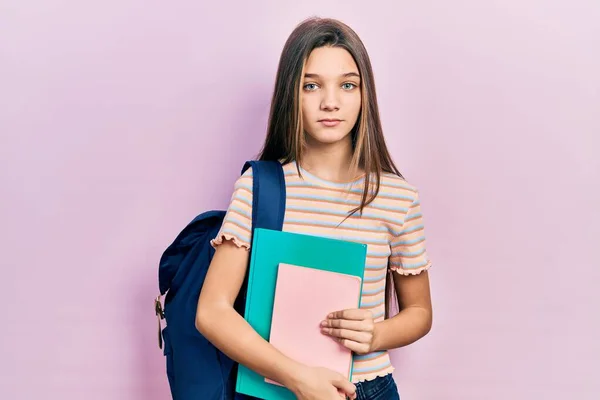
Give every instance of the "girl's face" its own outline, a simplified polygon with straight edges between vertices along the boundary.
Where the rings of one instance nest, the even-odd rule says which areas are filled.
[[[326,46],[314,49],[311,53],[305,65],[305,71],[302,81],[302,99],[301,103],[303,118],[304,129],[307,135],[307,142],[316,142],[322,144],[330,144],[350,139],[349,135],[356,122],[361,109],[361,94],[359,70],[351,54],[343,48]]]

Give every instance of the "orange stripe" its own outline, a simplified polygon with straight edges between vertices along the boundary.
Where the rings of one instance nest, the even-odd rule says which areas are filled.
[[[391,255],[385,255],[381,256],[377,255],[368,255],[368,258],[379,259],[386,259]]]
[[[240,225],[234,221],[230,220],[227,220],[227,223],[234,225],[238,227],[248,234],[251,232],[244,227]]]
[[[411,215],[413,216],[408,216],[406,217],[404,222],[406,225],[406,222],[411,221],[413,220],[422,218],[422,216],[420,215]],[[411,207],[409,211],[414,209],[415,207]],[[415,206],[417,207],[419,206]]]
[[[409,187],[411,186],[406,181],[394,174],[386,176],[382,174],[380,181],[380,187],[384,187],[389,188],[393,190],[405,190],[409,191],[413,193],[417,193],[417,190]],[[298,182],[305,182],[305,180],[300,177],[297,172],[297,168],[292,168],[286,171],[295,172],[295,174],[287,175],[286,178],[296,178]],[[399,184],[407,186],[403,187],[394,186],[390,184],[382,182],[387,179],[391,181],[397,181]],[[338,190],[344,190],[342,189],[335,189]],[[376,183],[373,180],[372,183]],[[364,184],[360,186],[364,187]]]
[[[425,238],[421,238],[419,241],[409,244],[399,244],[393,247],[392,246],[392,250],[396,248],[411,246],[414,246],[421,243],[425,241]]]
[[[346,227],[342,226],[334,227],[318,225],[306,222],[290,222],[286,221],[284,224],[294,226],[292,225],[306,226],[323,229],[330,229],[343,230],[363,232],[369,232],[375,234],[381,233],[381,231],[376,231],[365,228]],[[358,240],[360,239],[355,239]]]
[[[364,284],[367,285],[374,285],[381,282],[386,279],[387,273],[384,277],[376,281],[364,281]],[[369,277],[365,277],[366,280]]]
[[[356,372],[355,375],[368,375],[382,371],[392,367],[392,365],[390,364],[386,366],[376,370],[371,370],[367,372]],[[357,364],[361,363],[361,360],[356,360],[355,363],[356,364]],[[363,363],[371,360],[364,360],[366,361],[362,361],[362,364]],[[357,367],[355,364],[355,369]]]
[[[296,230],[290,230],[294,233],[300,227],[304,227],[320,229],[322,233],[326,229],[336,230],[335,232],[337,233],[351,230],[348,228],[338,228],[318,226],[313,225],[306,223],[292,223],[285,221],[284,224],[284,231],[289,231],[289,227],[296,227]],[[343,240],[375,246],[388,249],[390,245],[385,243],[383,244],[374,242],[369,239],[376,239],[372,237],[348,237]],[[376,234],[378,232],[371,232],[372,234]],[[301,233],[307,233],[302,231]],[[310,232],[313,234],[315,232]]]
[[[370,306],[362,306],[359,308],[364,309],[373,309],[386,306],[385,305],[385,302],[383,303]]]
[[[326,215],[329,216],[337,217],[341,218],[341,216],[339,215],[324,211],[300,210],[285,210],[289,213],[312,214]],[[362,216],[359,216],[355,213],[348,217],[349,220],[357,219],[358,220],[371,220],[380,221],[385,220],[385,218],[381,216],[377,217]]]
[[[324,199],[311,199],[299,198],[292,195],[287,195],[287,199],[291,200],[304,201],[310,203],[327,203],[339,205],[348,206],[348,205],[341,201],[328,200]],[[398,214],[407,214],[403,210],[399,210],[395,211],[395,210],[386,209],[375,206],[372,203],[367,206],[367,209],[371,209]],[[358,205],[352,205],[353,208],[358,207]]]
[[[376,292],[372,293],[364,294],[362,294],[362,297],[368,297],[375,296],[385,291],[385,287],[382,287],[381,289]]]
[[[406,187],[399,187],[386,184],[382,183],[381,186],[382,187],[391,188],[389,189],[396,190],[405,190],[409,191],[413,193],[417,193],[417,190]]]
[[[419,228],[421,229],[416,230],[406,233],[401,234],[399,237],[401,237],[411,235],[424,230],[424,227]]]
[[[301,188],[320,190],[325,191],[329,191],[342,194],[349,194],[354,195],[359,197],[362,196],[362,193],[351,192],[345,189],[334,188],[318,186],[314,185],[307,185],[305,186],[294,186],[293,188],[303,189]],[[382,193],[381,189],[376,198],[386,198],[396,200],[407,201],[412,203],[415,200],[411,199],[402,199]],[[394,190],[407,190],[413,192],[415,192],[409,189],[400,188],[382,185],[381,186],[389,187]],[[293,183],[303,183],[303,182],[299,180]]]
[[[387,356],[388,356],[388,354],[387,352],[383,352],[383,353],[373,358],[363,360],[359,359],[355,359],[355,364],[371,362]]]
[[[420,254],[416,255],[396,255],[392,257],[394,257],[411,258],[418,258],[423,256],[423,254]],[[391,257],[393,256],[389,256]]]
[[[388,223],[392,228],[400,226],[395,223],[389,223],[385,216],[372,216],[374,217],[366,216],[358,216],[356,213],[349,216],[347,220],[354,221],[359,221],[366,220],[382,222]],[[288,214],[299,213],[297,214],[318,215],[328,216],[340,218],[342,217],[340,215],[325,211],[299,210],[291,210],[286,208],[286,213]],[[383,256],[374,256],[374,258],[386,258]],[[327,222],[332,222],[331,220]]]
[[[233,199],[233,202],[237,202],[236,201],[251,209],[252,206],[250,201],[244,198],[237,196]]]
[[[248,193],[250,195],[252,195],[252,191],[244,187],[240,187],[235,190],[240,191],[244,191]]]
[[[232,209],[230,209],[229,212],[234,213],[242,217],[246,220],[251,222],[251,219],[246,215],[241,213],[236,210]]]

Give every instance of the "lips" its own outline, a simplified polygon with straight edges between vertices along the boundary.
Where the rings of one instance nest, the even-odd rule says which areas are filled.
[[[339,123],[342,121],[338,119],[321,119],[323,120],[319,120],[319,122],[327,127],[333,127],[339,125]]]

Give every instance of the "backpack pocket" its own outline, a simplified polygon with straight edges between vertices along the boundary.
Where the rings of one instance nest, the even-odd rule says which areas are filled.
[[[175,392],[175,386],[173,366],[173,354],[172,343],[169,334],[168,327],[164,327],[162,331],[163,340],[164,344],[164,350],[163,350],[166,361],[166,371],[172,396],[173,399],[177,399]]]

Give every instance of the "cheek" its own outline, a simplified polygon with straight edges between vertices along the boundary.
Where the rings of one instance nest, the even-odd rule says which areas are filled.
[[[350,112],[353,118],[357,118],[359,113],[360,113],[362,102],[360,94],[359,94],[349,99],[349,101],[347,105]]]
[[[314,115],[316,111],[315,106],[315,101],[309,97],[304,97],[302,100],[301,106],[303,115],[303,119],[304,123],[308,123],[314,119]]]

